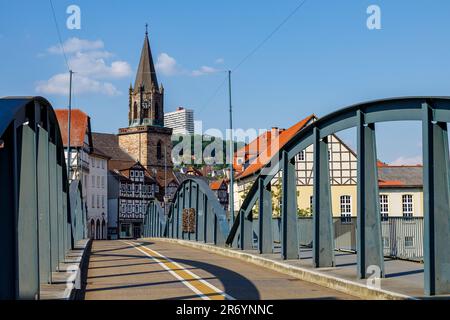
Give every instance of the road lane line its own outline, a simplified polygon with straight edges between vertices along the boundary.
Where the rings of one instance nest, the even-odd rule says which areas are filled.
[[[144,246],[140,243],[122,241],[127,244],[130,245],[156,262],[177,279],[179,280],[187,287],[204,300],[225,300],[223,299],[231,300],[235,300],[235,299],[216,287],[182,266],[180,264],[149,248]]]
[[[183,266],[167,257],[154,250],[144,246],[144,248],[148,250],[173,264],[176,268],[177,269],[181,269],[190,276],[195,279],[199,281],[208,287],[221,295],[222,295],[228,300],[235,300],[235,299],[221,290],[189,270],[185,269]]]

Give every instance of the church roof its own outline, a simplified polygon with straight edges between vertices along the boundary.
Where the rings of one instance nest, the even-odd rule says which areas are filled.
[[[109,157],[110,158],[109,165],[109,169],[111,170],[115,169],[120,170],[126,169],[130,167],[136,163],[136,159],[132,158],[128,153],[119,146],[118,138],[119,137],[113,134],[101,133],[92,133],[92,136],[94,149]]]
[[[143,85],[146,91],[150,90],[153,85],[158,89],[158,82],[152,56],[148,37],[148,33],[146,32],[139,65],[136,77],[134,88],[135,93],[139,92],[140,85]]]

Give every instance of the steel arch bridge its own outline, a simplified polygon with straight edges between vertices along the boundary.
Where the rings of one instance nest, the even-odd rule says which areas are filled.
[[[0,243],[2,254],[2,261],[0,265],[0,299],[39,299],[41,284],[53,283],[53,272],[59,270],[67,252],[72,249],[77,241],[85,238],[86,212],[82,200],[82,186],[80,181],[74,179],[69,186],[62,138],[57,119],[52,107],[48,101],[41,97],[0,98],[0,202],[1,206],[0,221],[2,228],[0,235]]]
[[[224,209],[213,192],[205,182],[201,179],[192,177],[184,180],[177,190],[173,197],[173,201],[167,211],[167,216],[164,212],[164,208],[158,200],[151,201],[144,219],[144,237],[167,237],[188,240],[202,241],[208,243],[213,243],[217,245],[225,245],[226,238],[229,234],[230,230],[225,210]],[[195,219],[192,221],[191,230],[187,230],[183,228],[183,210],[195,208]],[[186,220],[185,225],[190,223]]]
[[[423,144],[424,230],[424,289],[426,295],[450,294],[450,178],[447,122],[450,122],[450,97],[406,97],[372,101],[351,106],[327,115],[302,130],[280,150],[260,173],[246,197],[229,232],[224,211],[217,207],[217,201],[209,188],[195,179],[189,179],[180,186],[174,198],[174,204],[166,217],[162,212],[158,203],[154,202],[150,207],[145,223],[146,235],[178,238],[223,244],[210,234],[226,237],[225,244],[243,250],[252,249],[252,210],[256,203],[259,207],[258,246],[259,254],[272,253],[273,245],[271,228],[272,212],[271,181],[280,171],[282,175],[282,200],[281,255],[284,260],[299,258],[299,243],[297,231],[297,206],[295,156],[310,145],[314,145],[313,230],[313,262],[315,267],[334,267],[335,263],[328,153],[328,136],[346,129],[357,128],[357,204],[357,276],[363,279],[368,277],[367,270],[369,266],[378,266],[384,277],[384,259],[382,249],[381,222],[378,185],[376,141],[376,123],[394,121],[420,121],[422,125]],[[183,209],[194,208],[198,212],[194,234],[183,232],[181,217]],[[209,215],[215,213],[214,220]]]

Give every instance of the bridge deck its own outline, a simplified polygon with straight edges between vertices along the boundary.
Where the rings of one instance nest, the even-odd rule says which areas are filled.
[[[137,299],[141,300],[168,299],[193,300],[202,299],[247,299],[251,300],[262,299],[356,299],[356,298],[330,289],[296,279],[277,272],[242,261],[192,248],[152,240],[151,242],[126,241],[97,241],[93,243],[86,282],[85,299],[105,300],[109,299],[122,300]]]

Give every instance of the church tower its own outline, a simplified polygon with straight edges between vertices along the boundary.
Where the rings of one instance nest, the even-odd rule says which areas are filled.
[[[159,86],[151,52],[148,36],[148,32],[146,31],[145,37],[138,69],[134,85],[134,88],[130,88],[129,97],[129,126],[152,125],[164,127],[164,90],[163,85]]]
[[[129,92],[129,98],[128,127],[119,129],[119,145],[144,166],[149,170],[152,176],[156,177],[161,186],[165,185],[164,176],[172,176],[165,172],[166,167],[168,172],[172,171],[173,165],[171,156],[172,148],[171,138],[172,134],[172,129],[164,127],[164,90],[163,86],[158,84],[157,76],[151,52],[148,34],[146,29],[143,47],[134,85],[130,85]]]

